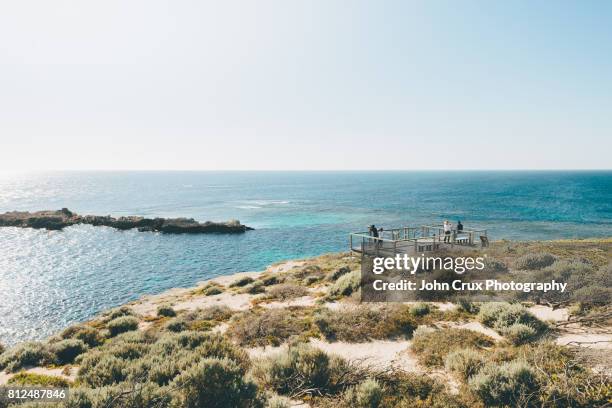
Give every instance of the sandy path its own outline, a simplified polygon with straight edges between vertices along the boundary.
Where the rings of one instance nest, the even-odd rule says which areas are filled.
[[[410,351],[410,346],[411,342],[406,340],[396,341],[379,340],[363,343],[358,343],[336,342],[331,343],[317,339],[311,339],[310,344],[330,354],[335,354],[347,360],[362,363],[377,368],[397,368],[405,371],[420,372],[421,370],[415,358]]]

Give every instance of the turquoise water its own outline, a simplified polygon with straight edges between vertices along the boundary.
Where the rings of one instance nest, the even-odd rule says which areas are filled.
[[[103,310],[149,294],[180,286],[190,286],[209,277],[241,271],[259,270],[276,261],[347,249],[347,232],[366,229],[372,223],[386,227],[461,219],[466,227],[486,227],[493,239],[549,239],[612,236],[612,171],[602,172],[227,172],[97,172],[0,175],[0,211],[69,208],[77,213],[174,217],[187,216],[202,220],[226,220],[234,218],[257,229],[242,235],[166,235],[80,226],[52,232],[0,227],[0,342],[11,344],[21,340],[42,338],[73,322],[85,320]]]

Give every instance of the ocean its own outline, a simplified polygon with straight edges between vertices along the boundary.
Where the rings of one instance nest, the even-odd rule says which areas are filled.
[[[139,215],[153,217],[192,217],[200,221],[237,219],[256,229],[240,235],[167,235],[114,230],[106,227],[76,226],[60,231],[0,228],[0,342],[6,344],[44,338],[72,323],[85,320],[104,310],[149,294],[155,294],[174,287],[186,287],[211,277],[242,271],[261,270],[275,261],[312,256],[328,252],[348,250],[348,232],[365,231],[370,224],[386,227],[461,220],[466,227],[486,228],[491,239],[529,240],[612,236],[612,171],[548,172],[468,172],[421,171],[417,172],[69,172],[0,174],[0,211],[58,209],[65,207],[80,214]]]

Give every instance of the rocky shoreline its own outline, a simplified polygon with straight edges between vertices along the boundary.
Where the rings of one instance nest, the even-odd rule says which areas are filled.
[[[32,212],[24,212],[16,211],[0,214],[0,227],[13,227],[55,230],[61,230],[66,227],[79,224],[87,224],[95,226],[106,226],[120,230],[137,229],[142,232],[157,232],[174,234],[213,233],[242,233],[253,229],[236,220],[225,222],[208,222],[201,223],[191,218],[148,218],[137,216],[118,217],[90,215],[79,215],[66,208],[55,211],[51,210]]]

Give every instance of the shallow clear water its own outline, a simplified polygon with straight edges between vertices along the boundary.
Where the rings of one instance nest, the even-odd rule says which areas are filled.
[[[612,236],[612,172],[267,172],[97,172],[0,175],[0,211],[54,209],[65,207],[82,214],[140,215],[169,217],[182,216],[221,221],[235,218],[257,229],[242,235],[165,235],[87,226],[77,226],[54,232],[0,227],[0,342],[11,344],[21,340],[43,338],[73,322],[84,320],[103,310],[151,293],[158,293],[173,287],[188,286],[213,276],[241,271],[260,270],[271,262],[347,249],[347,233],[366,229],[369,224],[386,227],[459,219],[468,227],[486,227],[492,239],[547,239]]]

